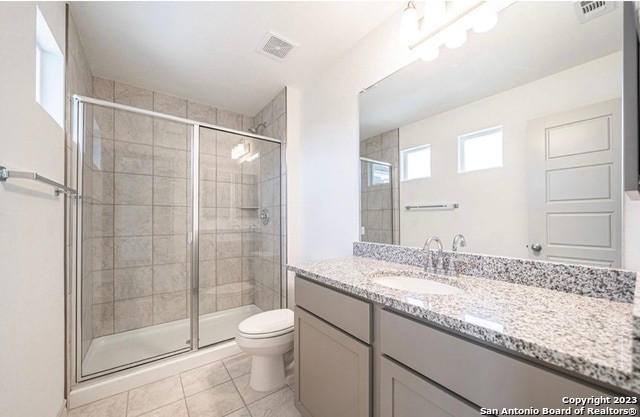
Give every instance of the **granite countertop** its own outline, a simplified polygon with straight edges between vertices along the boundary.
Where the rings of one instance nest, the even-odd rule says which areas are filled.
[[[290,270],[314,280],[481,340],[629,391],[640,392],[640,378],[634,375],[632,366],[633,304],[483,278],[467,276],[451,277],[428,275],[419,267],[355,256],[345,258],[289,265]],[[427,278],[455,286],[464,290],[460,295],[431,295],[392,289],[372,282],[374,277],[399,274]]]

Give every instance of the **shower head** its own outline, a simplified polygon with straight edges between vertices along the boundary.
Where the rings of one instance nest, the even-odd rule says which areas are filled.
[[[248,129],[249,132],[255,134],[260,134],[266,127],[266,122],[263,122],[259,124]]]

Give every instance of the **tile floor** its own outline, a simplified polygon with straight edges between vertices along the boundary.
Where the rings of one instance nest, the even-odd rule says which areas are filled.
[[[291,387],[293,380],[293,365],[287,367],[287,384],[270,392],[256,392],[249,387],[250,367],[251,357],[245,354],[239,354],[223,360],[219,361],[101,400],[68,411],[67,417],[248,417],[300,417],[294,406],[294,395]]]

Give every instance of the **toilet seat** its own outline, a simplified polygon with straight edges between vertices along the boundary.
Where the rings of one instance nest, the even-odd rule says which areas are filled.
[[[262,339],[280,336],[288,333],[293,332],[294,322],[293,311],[286,309],[278,309],[257,314],[246,319],[241,322],[238,328],[239,335],[248,339]]]

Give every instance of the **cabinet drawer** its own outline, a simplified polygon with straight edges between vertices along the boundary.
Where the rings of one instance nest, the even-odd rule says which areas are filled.
[[[570,406],[562,402],[562,397],[573,397],[608,396],[608,394],[570,378],[566,377],[473,343],[431,327],[408,317],[383,309],[381,313],[381,351],[396,360],[481,407],[488,408],[566,408]]]
[[[295,341],[294,345],[295,377],[295,396],[296,406],[304,417],[370,417],[371,413],[370,403],[371,365],[371,347],[342,332],[296,306],[295,311]]]
[[[312,282],[297,275],[295,281],[295,301],[296,305],[300,306],[368,344],[371,344],[371,315],[372,305],[369,303]]]
[[[478,410],[400,365],[399,365],[382,356],[380,371],[381,384],[380,389],[380,415],[387,417],[445,416],[466,417],[477,417],[481,415]]]

